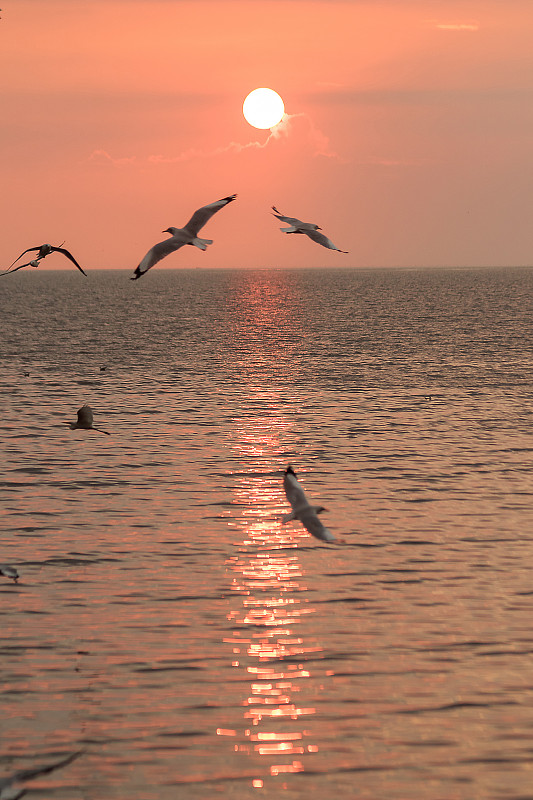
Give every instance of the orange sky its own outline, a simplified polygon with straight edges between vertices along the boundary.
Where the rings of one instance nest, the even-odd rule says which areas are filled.
[[[512,265],[532,263],[533,154],[533,17],[531,0],[326,0],[184,0],[4,0],[0,22],[0,88],[2,99],[0,146],[2,231],[0,265],[6,268],[23,249],[46,242],[65,245],[85,268],[133,268],[167,227],[184,225],[195,208],[235,192],[239,198],[213,218],[200,234],[216,241],[205,253],[185,247],[156,267]],[[288,117],[274,133],[252,129],[241,116],[244,97],[257,86],[270,86],[283,96]],[[348,255],[327,251],[303,237],[284,236],[269,211],[273,203],[284,213],[316,224]],[[60,255],[50,256],[41,268],[67,267]]]

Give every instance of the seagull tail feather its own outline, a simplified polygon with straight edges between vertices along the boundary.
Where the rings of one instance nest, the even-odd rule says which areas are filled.
[[[208,245],[213,244],[213,240],[197,237],[190,243],[193,245],[204,251],[206,250]]]
[[[285,233],[294,233],[298,230],[297,229],[295,226],[292,226],[288,227],[283,227],[279,230]]]

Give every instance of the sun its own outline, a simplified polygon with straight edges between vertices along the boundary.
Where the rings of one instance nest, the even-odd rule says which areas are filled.
[[[280,122],[284,114],[284,104],[282,99],[278,93],[271,89],[267,88],[257,88],[248,94],[243,103],[243,114],[247,122],[254,127],[262,129],[272,128]]]

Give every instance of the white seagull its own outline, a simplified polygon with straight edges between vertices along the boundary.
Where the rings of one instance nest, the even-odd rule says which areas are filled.
[[[61,253],[67,257],[77,268],[82,274],[86,276],[85,272],[75,259],[70,252],[61,246],[57,247],[47,244],[42,244],[44,245],[29,248],[22,253],[10,266],[2,275],[14,272],[27,266],[38,267],[41,260],[52,253],[57,252]],[[36,259],[12,269],[15,263],[25,254],[32,251],[38,251]]]
[[[329,529],[324,526],[318,517],[318,514],[327,509],[322,506],[313,506],[309,504],[303,489],[298,481],[295,473],[290,465],[285,469],[284,478],[284,488],[287,499],[292,508],[292,512],[282,516],[281,521],[284,524],[293,520],[298,519],[312,536],[327,542],[334,542],[335,538]]]
[[[334,245],[330,239],[322,233],[318,232],[322,229],[318,225],[311,223],[305,223],[298,219],[285,216],[278,211],[276,207],[272,206],[275,216],[281,221],[288,224],[290,226],[280,228],[281,231],[288,234],[292,233],[299,234],[306,234],[310,239],[328,249],[331,249],[345,254],[349,251],[344,251]]]
[[[214,214],[226,205],[236,199],[236,193],[205,206],[195,211],[191,218],[183,228],[170,227],[162,231],[171,234],[170,238],[158,243],[151,248],[138,265],[131,280],[137,280],[156,264],[165,257],[185,245],[193,245],[205,251],[208,245],[212,244],[214,240],[199,238],[198,233],[201,229]]]
[[[0,575],[10,578],[17,584],[19,578],[19,574],[16,568],[6,564],[2,564],[0,567]]]
[[[60,760],[46,766],[19,771],[8,777],[0,780],[0,800],[17,800],[23,796],[27,790],[23,787],[17,787],[17,784],[30,780],[40,775],[49,773],[61,767],[67,766],[84,751],[78,751]]]
[[[73,423],[68,423],[71,430],[79,429],[88,430],[94,430],[110,436],[109,432],[93,426],[93,410],[86,404],[77,411],[77,421]]]

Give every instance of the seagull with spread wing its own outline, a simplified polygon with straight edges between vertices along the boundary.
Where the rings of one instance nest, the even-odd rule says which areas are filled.
[[[317,225],[312,223],[305,223],[298,219],[285,216],[280,213],[275,206],[271,206],[274,212],[274,216],[289,226],[280,228],[281,231],[288,234],[294,233],[307,235],[310,239],[328,249],[334,250],[345,254],[348,252],[342,250],[335,246],[331,240],[321,232],[321,228]]]
[[[138,265],[131,280],[137,280],[162,259],[185,245],[193,245],[205,251],[208,245],[212,244],[214,240],[198,238],[198,233],[213,215],[226,205],[236,199],[236,193],[207,205],[195,211],[191,218],[183,228],[170,227],[162,231],[171,234],[169,238],[158,243],[151,248]]]
[[[58,252],[66,256],[77,268],[82,274],[86,276],[85,272],[75,259],[70,252],[61,246],[57,247],[47,244],[26,249],[10,266],[2,275],[10,274],[27,266],[38,267],[41,260],[47,256],[54,252]],[[12,268],[19,259],[28,252],[32,252],[33,251],[38,251],[37,257],[34,259],[13,269]]]
[[[323,511],[328,510],[322,506],[310,505],[308,500],[302,487],[298,481],[296,474],[290,465],[285,470],[283,483],[286,496],[292,508],[292,512],[282,516],[281,522],[285,523],[298,519],[312,536],[327,542],[331,542],[335,541],[334,535],[323,525],[318,516]]]
[[[35,259],[23,264],[18,266],[14,269],[10,269],[0,274],[2,276],[16,272],[18,270],[28,266],[35,268],[39,267],[40,263],[40,259]]]
[[[77,411],[77,421],[72,423],[67,423],[71,430],[81,429],[84,430],[94,430],[110,436],[110,433],[93,425],[93,410],[86,404]]]

